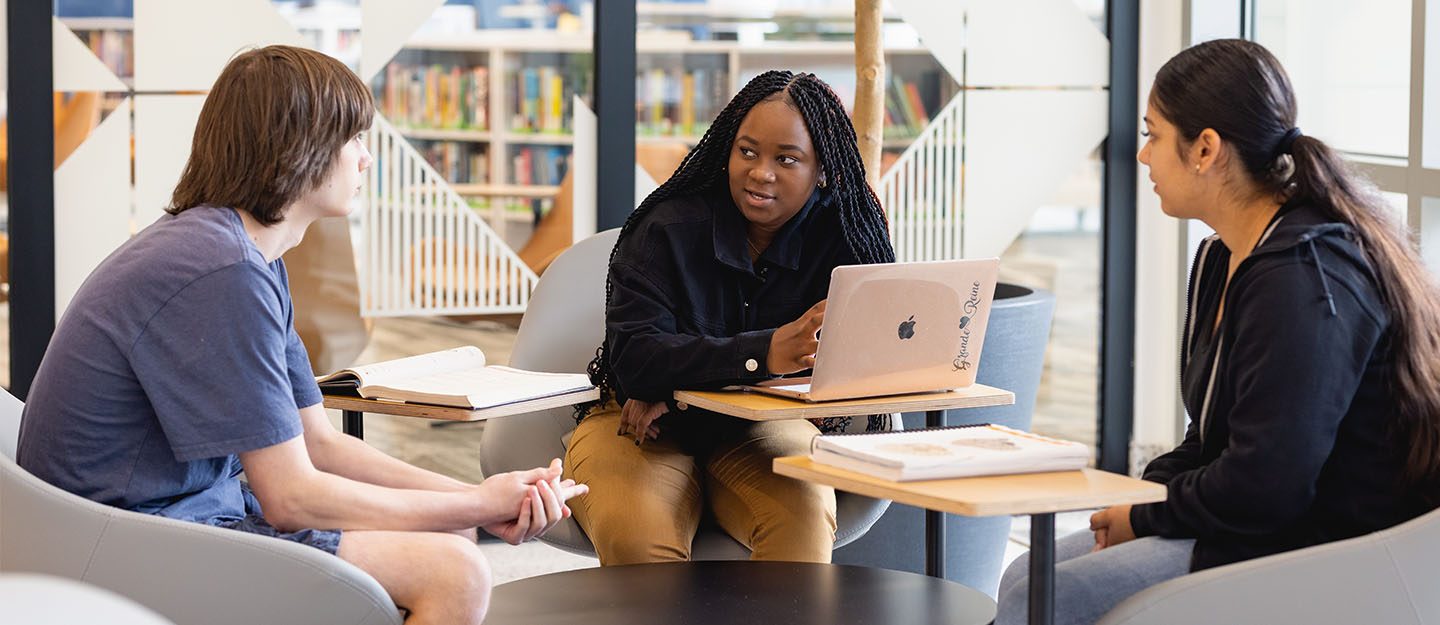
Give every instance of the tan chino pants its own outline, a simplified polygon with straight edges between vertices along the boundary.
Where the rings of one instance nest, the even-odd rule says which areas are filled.
[[[806,420],[751,422],[690,410],[665,416],[673,423],[688,418],[713,419],[686,443],[662,429],[662,436],[636,447],[633,435],[619,436],[620,408],[613,403],[583,419],[574,432],[565,458],[566,476],[589,485],[590,494],[570,501],[574,515],[594,545],[602,565],[689,560],[693,538],[706,505],[724,531],[752,550],[752,560],[830,562],[836,528],[835,495],[832,488],[773,474],[771,461],[777,457],[806,454],[817,428]]]

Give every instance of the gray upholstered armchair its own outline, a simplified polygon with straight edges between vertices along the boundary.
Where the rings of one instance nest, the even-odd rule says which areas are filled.
[[[620,231],[614,228],[591,236],[565,251],[549,266],[532,295],[519,329],[509,363],[518,368],[557,372],[584,372],[604,336],[604,288],[609,256]],[[541,466],[565,453],[564,437],[575,427],[572,408],[561,408],[487,421],[482,440],[481,465],[486,475]],[[863,535],[885,511],[890,502],[837,491],[837,548]],[[717,527],[702,525],[692,544],[693,560],[745,559],[749,551]],[[594,555],[593,546],[573,518],[565,520],[540,537],[543,541],[580,555]],[[891,419],[898,428],[900,418]]]
[[[82,581],[123,595],[177,623],[204,623],[208,625],[253,625],[257,623],[286,623],[368,625],[400,625],[400,613],[380,584],[355,566],[314,548],[282,540],[127,511],[96,503],[59,489],[26,472],[14,462],[22,402],[0,390],[0,571],[46,574]]]
[[[1182,576],[1141,591],[1114,608],[1099,621],[1100,625],[1289,623],[1304,624],[1337,623],[1382,623],[1394,625],[1440,624],[1440,510],[1436,510],[1398,526],[1364,536],[1224,566]]]

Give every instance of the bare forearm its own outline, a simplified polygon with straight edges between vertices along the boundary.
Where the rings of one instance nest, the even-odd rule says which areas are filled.
[[[501,513],[488,506],[474,490],[443,492],[385,487],[317,471],[288,485],[279,502],[272,502],[264,508],[266,519],[279,528],[292,531],[303,528],[334,528],[352,530],[384,530],[439,531],[467,529],[513,516]]]
[[[364,483],[393,488],[448,492],[464,489],[471,486],[460,481],[410,465],[387,455],[357,438],[340,433],[331,424],[322,405],[317,404],[299,410],[305,430],[304,445],[311,464],[320,471]]]
[[[310,457],[316,468],[327,473],[364,483],[393,488],[445,492],[459,491],[473,486],[459,480],[414,466],[386,454],[357,438],[337,433],[328,437],[326,441],[310,445]]]

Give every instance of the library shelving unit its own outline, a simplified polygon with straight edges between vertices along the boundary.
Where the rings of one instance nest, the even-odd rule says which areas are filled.
[[[411,39],[379,75],[373,85],[379,109],[503,238],[518,247],[554,196],[569,167],[573,95],[590,103],[593,89],[592,41],[588,35],[538,31],[478,30],[471,34]],[[693,146],[731,96],[752,77],[773,67],[817,73],[850,107],[855,93],[853,43],[846,41],[778,42],[748,45],[733,41],[692,40],[686,32],[641,33],[637,38],[636,112],[637,143],[673,143]],[[887,69],[885,149],[893,154],[902,150],[959,88],[922,46],[886,49]]]

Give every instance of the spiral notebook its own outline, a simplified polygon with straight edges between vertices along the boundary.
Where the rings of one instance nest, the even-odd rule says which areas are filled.
[[[1081,443],[1051,438],[992,424],[980,424],[888,432],[819,435],[812,439],[810,458],[815,462],[894,481],[906,481],[1026,473],[1078,470],[1086,466],[1090,458],[1089,447]]]

